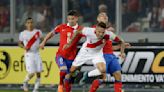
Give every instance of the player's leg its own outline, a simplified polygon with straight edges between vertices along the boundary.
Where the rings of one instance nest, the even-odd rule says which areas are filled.
[[[34,73],[28,73],[25,78],[23,84],[23,90],[26,92],[28,92],[28,82],[34,75]]]
[[[40,84],[40,80],[41,82],[40,78],[41,74],[39,71],[37,74],[36,72],[36,78],[34,86],[33,92],[40,92],[38,91]]]
[[[33,68],[35,68],[33,55],[30,53],[26,53],[24,57],[25,57],[25,59],[26,71],[28,72],[24,80],[23,85],[23,89],[25,92],[28,91],[28,84],[29,80],[33,77],[35,73],[35,69]]]
[[[115,92],[121,92],[122,90],[122,85],[121,76],[121,72],[119,71],[117,71],[113,73],[113,75],[115,79],[114,88]]]
[[[91,88],[90,86],[89,92],[96,92],[96,91],[99,87],[104,81],[103,79],[95,79],[92,83]]]
[[[36,69],[36,78],[33,92],[38,92],[39,87],[40,85],[41,77],[41,73],[43,69],[42,66],[42,61],[39,55],[40,54],[36,54],[35,59],[35,63],[36,67],[35,65]]]
[[[109,70],[109,73],[113,75],[115,79],[114,86],[114,88],[115,92],[121,92],[122,91],[122,87],[121,74],[121,65],[120,65],[118,60],[115,55],[112,55],[112,61],[110,62],[108,70]]]
[[[84,85],[86,81],[89,77],[93,77],[101,75],[101,71],[100,73],[99,68],[98,70],[97,68],[93,70],[88,72],[89,71],[87,71],[83,73],[83,77],[80,79],[79,84],[80,85]]]
[[[93,61],[93,62],[96,67],[101,73],[103,77],[102,79],[96,79],[93,81],[91,86],[89,92],[96,92],[96,91],[103,82],[105,81],[106,77],[106,67],[104,58],[102,56],[98,56],[94,58]]]
[[[70,92],[71,90],[71,84],[72,84],[71,80],[70,69],[72,65],[73,60],[66,60],[65,58],[65,62],[67,67],[67,73],[64,80],[64,84],[65,92]]]
[[[78,54],[72,64],[72,65],[70,69],[70,73],[66,76],[65,83],[65,87],[66,85],[68,89],[69,90],[65,92],[70,92],[71,88],[70,89],[71,85],[71,79],[74,74],[74,73],[77,69],[78,67],[82,65],[89,59],[88,56],[89,55],[84,54],[80,54],[82,53]]]
[[[56,62],[58,66],[60,71],[59,74],[60,78],[58,88],[58,92],[64,92],[64,87],[63,89],[65,75],[67,74],[67,68],[66,64],[64,60],[61,56],[57,55],[56,58]]]
[[[104,80],[106,79],[106,63],[104,57],[100,55],[97,56],[92,61],[94,65],[96,68],[99,69],[96,71],[97,72],[97,74],[100,74],[99,72],[101,72],[101,74],[103,75],[103,78],[102,78]],[[98,70],[100,70],[98,71]]]

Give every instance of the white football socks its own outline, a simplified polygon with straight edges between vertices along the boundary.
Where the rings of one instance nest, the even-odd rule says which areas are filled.
[[[93,77],[101,75],[101,72],[97,69],[93,69],[95,70],[89,71],[88,76],[89,77]]]
[[[34,90],[38,90],[38,89],[40,85],[40,78],[37,78],[35,82],[34,89]]]

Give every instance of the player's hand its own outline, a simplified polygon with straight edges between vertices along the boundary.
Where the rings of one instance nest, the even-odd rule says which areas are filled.
[[[39,48],[44,49],[44,45],[45,47],[44,43],[41,43],[39,47]]]
[[[26,47],[22,47],[27,51],[31,49],[29,48],[25,46]]]
[[[63,46],[63,50],[64,50],[70,47],[70,44],[66,43],[68,44],[66,44]]]
[[[121,57],[123,59],[125,59],[126,56],[125,53],[122,53],[118,56]]]
[[[125,43],[125,47],[128,48],[132,47],[131,46],[131,44],[129,43]]]

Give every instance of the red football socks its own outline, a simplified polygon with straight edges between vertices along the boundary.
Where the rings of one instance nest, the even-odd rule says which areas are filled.
[[[65,79],[66,72],[60,71],[60,80],[59,85],[63,85],[64,77]]]
[[[122,92],[122,82],[115,82],[114,85],[114,89],[115,91],[113,92]]]
[[[65,79],[64,81],[65,83],[64,84],[65,92],[71,92],[71,83],[69,79]]]
[[[98,79],[95,79],[92,83],[91,87],[90,88],[89,92],[97,92],[95,91],[99,88],[99,84],[100,86],[102,82]]]

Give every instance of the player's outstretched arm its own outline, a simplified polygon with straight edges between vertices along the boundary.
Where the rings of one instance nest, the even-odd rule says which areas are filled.
[[[114,41],[119,43],[120,45],[120,53],[121,53],[120,55],[123,59],[125,56],[125,51],[124,53],[125,48],[125,44],[124,40],[120,38],[120,37],[116,35],[112,32],[109,32],[110,36],[110,40],[111,39]]]
[[[78,28],[80,29],[76,30],[69,42],[65,45],[64,45],[63,49],[65,49],[69,48],[71,44],[72,44],[74,39],[80,34],[82,34],[82,29],[84,28]]]
[[[119,50],[121,46],[120,45],[120,44],[116,45],[113,45],[112,48],[114,51],[117,50]]]
[[[125,43],[122,39],[121,42],[120,54],[121,52],[120,56],[123,58],[125,58]]]
[[[40,45],[40,48],[43,49],[44,49],[44,47],[47,41],[53,37],[54,35],[53,31],[52,31],[48,33],[43,40]]]
[[[113,45],[112,48],[114,51],[117,50],[119,50],[121,48],[121,44],[116,44],[118,45]],[[131,47],[130,43],[125,42],[125,48],[130,48]]]

